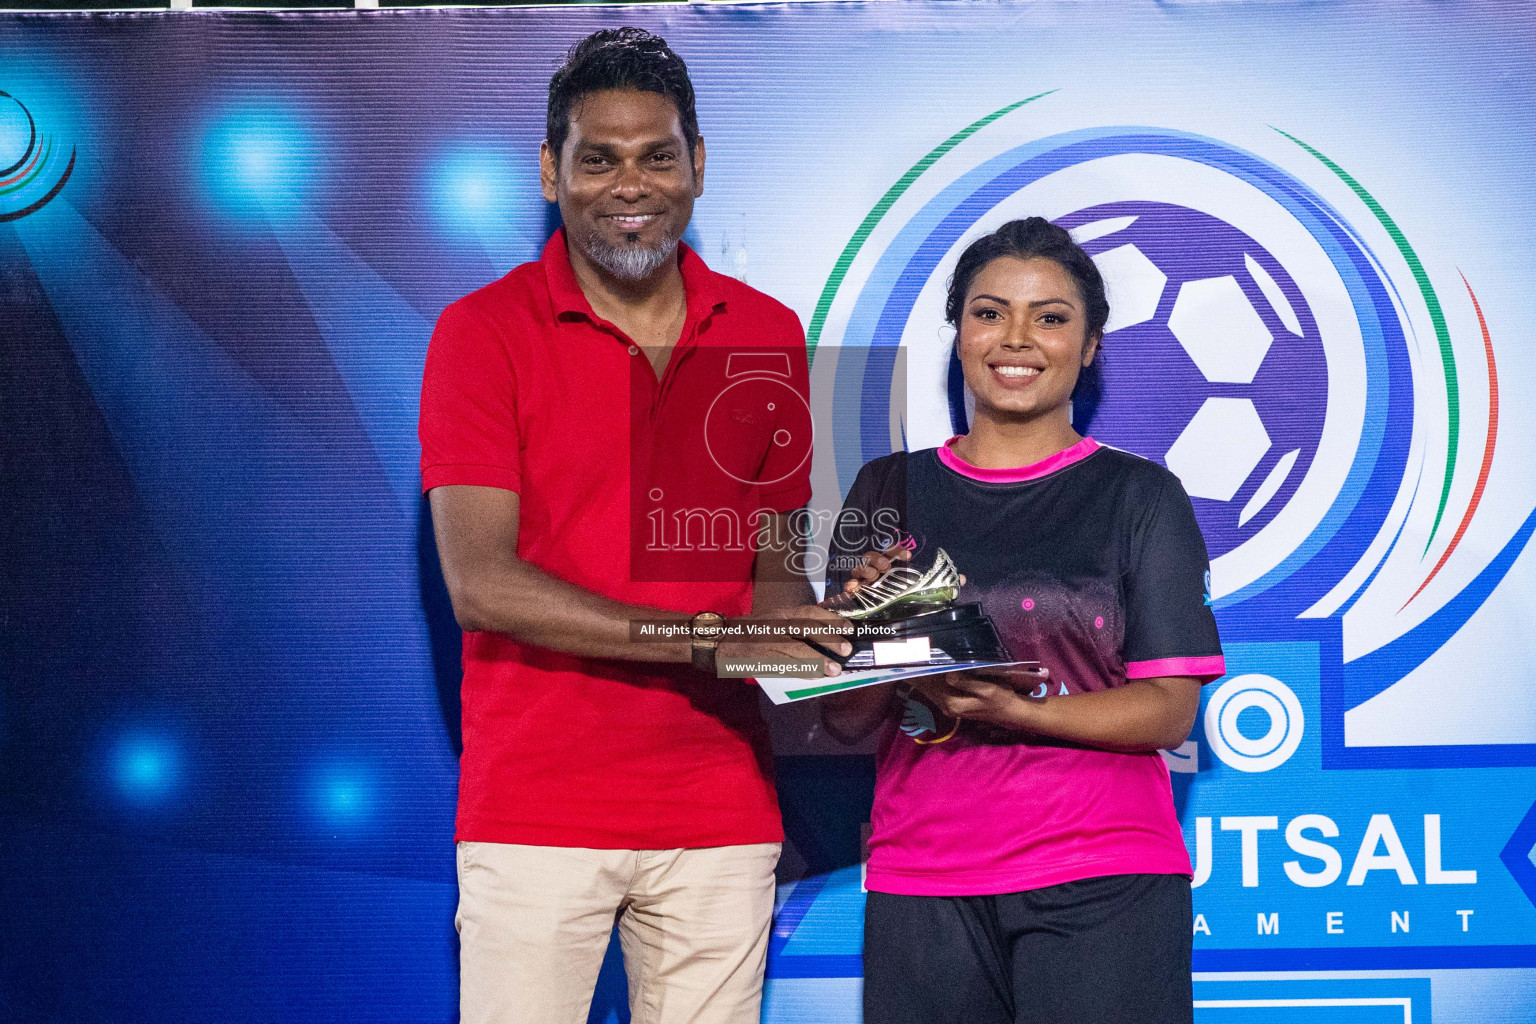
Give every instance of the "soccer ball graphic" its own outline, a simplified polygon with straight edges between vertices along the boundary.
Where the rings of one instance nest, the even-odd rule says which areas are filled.
[[[1327,399],[1327,369],[1318,324],[1300,289],[1278,259],[1249,235],[1206,212],[1165,203],[1121,201],[1080,210],[1058,220],[1094,258],[1105,279],[1112,311],[1104,338],[1098,395],[1088,395],[1073,417],[1079,427],[1103,442],[1157,460],[1179,476],[1193,503],[1213,559],[1241,545],[1269,523],[1295,492],[1313,462],[1322,433]]]

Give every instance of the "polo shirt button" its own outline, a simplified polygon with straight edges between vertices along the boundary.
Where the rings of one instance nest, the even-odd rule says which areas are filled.
[[[640,350],[636,345],[631,344],[628,348],[629,355],[638,355]]]

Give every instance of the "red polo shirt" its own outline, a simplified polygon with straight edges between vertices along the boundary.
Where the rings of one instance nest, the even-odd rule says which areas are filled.
[[[789,511],[810,497],[808,377],[802,329],[789,308],[733,279],[714,273],[685,245],[679,249],[688,310],[681,338],[660,379],[623,331],[594,315],[573,274],[562,229],[541,256],[445,309],[429,345],[421,393],[422,486],[479,485],[515,490],[520,496],[518,555],[554,575],[616,600],[675,611],[745,614],[751,605],[751,510]],[[463,750],[456,835],[461,840],[597,848],[669,849],[778,841],[782,838],[766,731],[754,686],[699,675],[689,667],[589,659],[523,644],[501,633],[464,634]]]

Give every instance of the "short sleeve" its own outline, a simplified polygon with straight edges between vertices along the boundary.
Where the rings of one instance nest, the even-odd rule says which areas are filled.
[[[1209,557],[1189,498],[1173,475],[1166,477],[1138,536],[1133,536],[1129,570],[1125,581],[1126,629],[1122,653],[1127,679],[1173,676],[1192,677],[1206,683],[1226,673],[1219,636],[1209,597]]]
[[[790,377],[787,384],[800,399],[795,408],[779,408],[777,426],[785,442],[772,444],[758,477],[765,482],[758,493],[759,504],[776,512],[789,512],[807,505],[812,495],[810,477],[812,461],[809,371],[804,334],[797,317],[786,309],[784,313],[786,321],[774,343],[774,350],[782,350],[788,358]]]
[[[423,491],[445,485],[479,485],[519,491],[521,483],[521,438],[517,415],[516,377],[498,330],[462,300],[447,307],[439,319],[428,347],[421,393],[419,429]]]

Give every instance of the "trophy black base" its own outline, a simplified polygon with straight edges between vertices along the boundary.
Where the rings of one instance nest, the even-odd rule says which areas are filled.
[[[958,662],[982,661],[1007,662],[1009,657],[992,623],[979,603],[949,606],[898,618],[857,620],[850,642],[854,652],[842,662],[845,669],[854,670],[893,667],[937,666]],[[896,642],[924,637],[929,640],[930,656],[926,659],[876,665],[874,647],[876,642]]]

